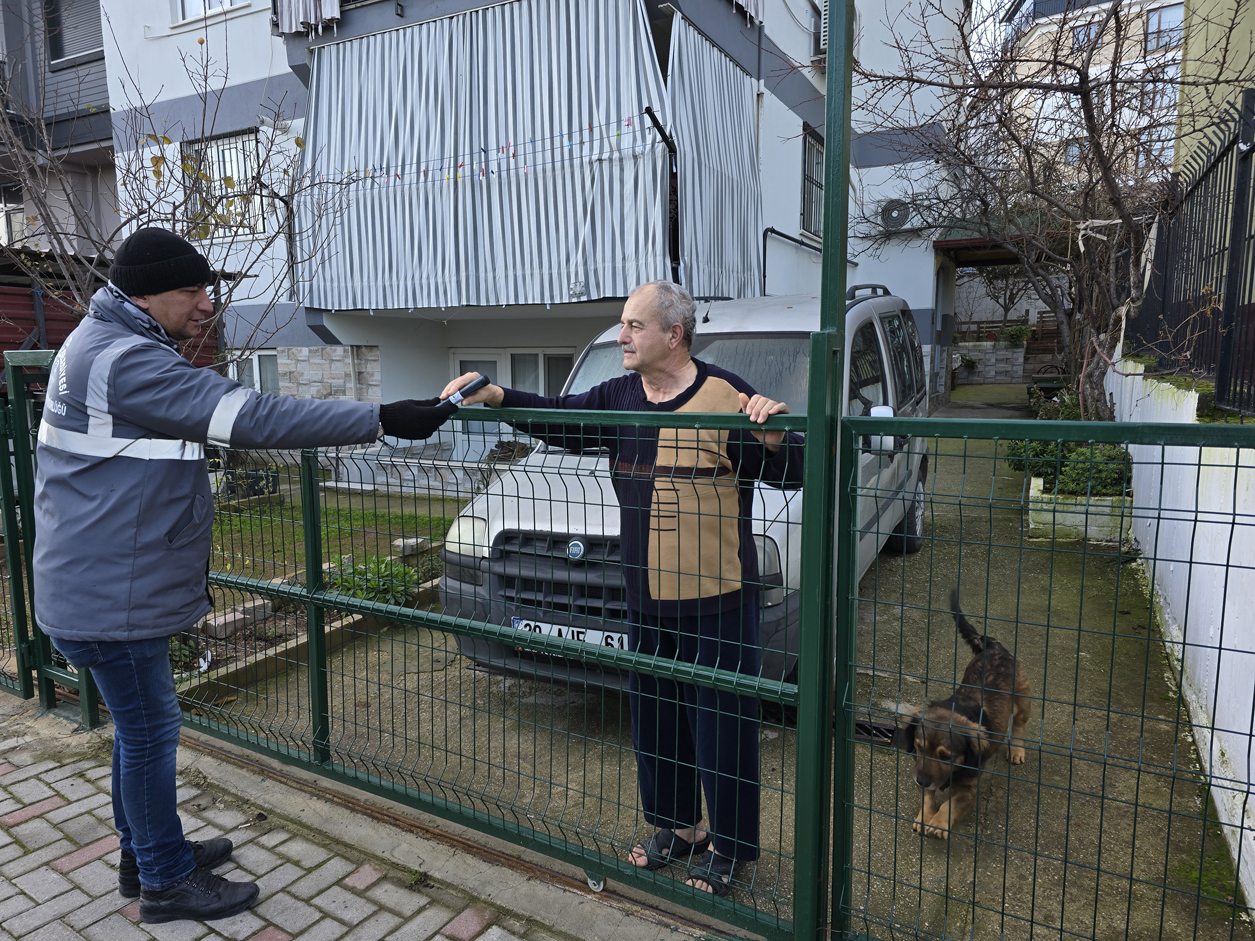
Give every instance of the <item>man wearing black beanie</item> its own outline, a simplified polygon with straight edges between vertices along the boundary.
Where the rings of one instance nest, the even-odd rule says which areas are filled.
[[[256,884],[224,880],[212,872],[234,849],[227,838],[192,844],[185,839],[176,809],[175,760],[181,717],[168,657],[169,637],[195,627],[212,607],[206,580],[214,511],[204,445],[241,448],[300,448],[367,443],[381,436],[426,439],[458,409],[437,399],[377,404],[261,395],[209,369],[197,369],[179,354],[176,342],[195,337],[216,315],[205,288],[215,277],[206,259],[190,243],[162,228],[142,228],[127,238],[116,251],[108,285],[93,296],[88,313],[54,359],[38,438],[35,504],[35,612],[41,627],[71,664],[91,672],[115,723],[112,807],[122,846],[118,888],[124,897],[140,897],[140,918],[148,923],[225,918],[248,908],[259,896]]]

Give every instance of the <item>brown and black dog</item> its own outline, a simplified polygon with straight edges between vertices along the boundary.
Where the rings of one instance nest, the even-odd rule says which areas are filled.
[[[995,754],[1002,743],[1007,742],[1010,764],[1022,764],[1025,760],[1022,733],[1031,712],[1031,686],[1027,675],[1007,649],[996,640],[977,632],[960,610],[958,590],[951,590],[951,608],[959,633],[975,654],[965,670],[961,684],[948,699],[931,702],[923,709],[908,709],[909,724],[899,729],[899,740],[905,750],[914,754],[915,779],[922,792],[922,807],[913,826],[915,832],[947,840],[950,830],[960,822],[976,800],[978,775],[985,760]],[[951,797],[944,803],[938,803],[937,794],[949,788]]]

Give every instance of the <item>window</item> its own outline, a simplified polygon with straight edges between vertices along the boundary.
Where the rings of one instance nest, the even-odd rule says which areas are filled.
[[[180,0],[180,20],[204,16],[215,11],[232,6],[238,0]]]
[[[99,0],[45,0],[44,11],[49,56],[53,61],[94,53],[103,53],[104,46],[100,4]]]
[[[850,349],[849,415],[854,416],[869,415],[872,407],[886,403],[884,372],[879,349],[879,343],[873,324],[869,322],[863,325],[854,336]]]
[[[207,238],[216,232],[243,234],[260,234],[265,232],[263,199],[256,189],[260,160],[258,130],[252,129],[241,133],[181,143],[181,166],[189,198],[187,215],[200,223],[199,238]]]
[[[232,375],[242,386],[264,394],[280,394],[277,358],[277,352],[260,351],[246,355],[232,364],[231,371]]]
[[[1147,22],[1146,53],[1177,48],[1183,43],[1183,4],[1175,4],[1149,11]]]
[[[1072,28],[1072,49],[1074,53],[1088,50],[1091,46],[1096,47],[1101,44],[1101,23],[1093,22],[1078,26]]]
[[[803,170],[801,230],[822,239],[823,230],[824,139],[814,129],[803,124]]]
[[[0,209],[3,213],[3,224],[0,230],[0,241],[7,245],[15,245],[23,241],[25,234],[25,209],[21,186],[14,184],[0,185]]]
[[[886,335],[888,347],[888,357],[893,374],[895,389],[897,393],[897,407],[902,408],[913,401],[919,388],[919,378],[916,374],[915,364],[902,316],[893,314],[881,318]]]
[[[574,365],[575,353],[573,349],[464,349],[452,351],[452,368],[455,376],[474,371],[488,377],[492,383],[519,390],[550,396],[559,396]]]
[[[1071,165],[1078,165],[1081,161],[1082,149],[1082,145],[1080,141],[1070,141],[1065,144],[1064,153],[1064,163]]]

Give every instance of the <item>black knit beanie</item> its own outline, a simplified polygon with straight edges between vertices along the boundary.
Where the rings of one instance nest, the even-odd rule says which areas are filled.
[[[207,284],[212,281],[212,271],[207,260],[193,245],[168,230],[155,227],[138,229],[123,241],[115,254],[110,271],[110,280],[128,296],[148,296],[199,284]]]

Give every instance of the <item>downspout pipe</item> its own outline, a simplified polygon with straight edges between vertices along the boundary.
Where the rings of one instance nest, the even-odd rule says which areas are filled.
[[[669,135],[651,106],[645,106],[644,110],[658,133],[671,158],[672,172],[678,178],[678,153],[673,138]],[[678,254],[678,246],[681,242],[680,235],[681,218],[680,217],[678,195],[671,192],[670,175],[668,181],[668,210],[673,194],[676,198],[676,213],[675,232],[676,250],[668,252],[671,256],[672,279],[675,283],[680,284],[680,266]],[[671,242],[670,233],[667,241]]]
[[[774,236],[785,240],[821,255],[823,251],[822,247],[816,246],[796,237],[769,226],[764,229],[762,235],[762,295],[767,297],[767,242],[769,236]]]

